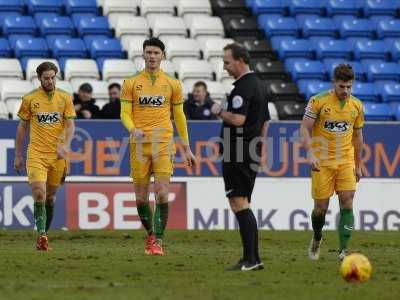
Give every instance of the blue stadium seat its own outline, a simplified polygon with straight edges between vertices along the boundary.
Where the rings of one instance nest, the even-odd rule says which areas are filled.
[[[289,0],[288,5],[290,15],[295,16],[293,15],[302,14],[315,14],[319,15],[322,14],[323,10],[323,2],[319,0]]]
[[[311,18],[309,19],[308,19],[304,22],[302,32],[304,37],[317,36],[329,36],[334,38],[336,35],[337,28],[331,18]]]
[[[354,49],[356,43],[360,41],[366,42],[370,41],[370,39],[366,37],[356,37],[352,36],[354,37],[349,37],[345,39],[348,42],[351,49]]]
[[[352,15],[357,16],[359,12],[359,9],[354,1],[333,0],[327,0],[326,3],[326,11],[328,16],[338,15],[339,14],[348,15]]]
[[[41,12],[33,14],[33,17],[36,24],[40,24],[42,20],[50,17],[57,17],[61,16],[57,13],[51,12]]]
[[[284,35],[297,36],[298,34],[298,27],[297,23],[294,18],[286,17],[270,17],[266,18],[260,18],[259,21],[261,22],[261,26],[269,37],[276,35]]]
[[[17,58],[26,57],[48,57],[49,55],[49,51],[48,46],[45,39],[43,38],[19,38],[19,39],[15,41],[15,55]]]
[[[325,69],[322,63],[318,61],[314,61],[308,60],[310,61],[298,61],[294,63],[292,68],[293,69],[289,70],[292,76],[292,79],[295,81],[302,79],[309,79],[324,80],[325,78]]]
[[[400,104],[400,83],[398,82],[390,82],[386,83],[383,83],[378,85],[378,90],[380,93],[383,102],[399,102]]]
[[[23,15],[19,12],[8,12],[0,11],[0,25],[2,29],[2,25],[4,22],[4,18],[10,16],[16,17],[17,16],[21,16]]]
[[[394,20],[394,18],[393,16],[383,15],[374,15],[369,17],[369,21],[370,19],[376,28],[377,27],[379,22],[382,21],[389,21]]]
[[[109,28],[109,24],[107,18],[108,17],[99,16],[95,16],[97,17],[81,17],[80,16],[79,21],[80,22],[74,23],[76,28],[79,35],[91,35],[95,34],[102,35],[111,35],[111,32]]]
[[[29,14],[31,15],[35,13],[42,12],[52,12],[56,13],[61,14],[62,10],[62,0],[25,0],[25,2],[27,6]]]
[[[37,24],[41,35],[47,35],[51,34],[62,35],[72,35],[74,31],[74,28],[72,22],[70,18],[66,16],[52,16],[48,17],[42,17],[38,23]]]
[[[398,4],[396,1],[390,0],[383,1],[381,0],[366,0],[364,4],[362,9],[365,16],[378,15],[391,15],[395,16]]]
[[[396,18],[396,20],[380,20],[377,26],[377,35],[380,39],[389,37],[400,38],[400,20]]]
[[[357,19],[353,20],[345,20],[340,24],[339,29],[340,35],[342,38],[353,37],[351,36],[359,37],[363,37],[372,38],[374,34],[374,31],[373,24],[370,20],[366,19]]]
[[[294,64],[298,62],[307,62],[311,60],[304,58],[286,58],[284,62],[285,69],[290,72],[294,67]],[[316,80],[315,78],[314,80]]]
[[[47,38],[48,44],[52,53],[53,57],[57,58],[64,57],[73,58],[71,57],[78,58],[87,58],[87,50],[85,44],[82,39],[78,38],[74,38],[67,36],[56,36]]]
[[[13,48],[14,50],[17,41],[20,39],[25,39],[34,38],[35,36],[27,34],[23,34],[21,35],[17,34],[13,34],[8,36],[8,40],[12,50]]]
[[[395,120],[400,121],[400,102],[393,102],[395,103],[390,103],[390,106],[391,114]]]
[[[332,19],[338,28],[340,27],[340,24],[346,20],[347,21],[352,21],[356,19],[356,16],[352,15],[344,15],[338,14],[333,16]]]
[[[11,57],[12,55],[12,53],[8,40],[4,38],[0,38],[0,57]]]
[[[267,14],[278,14],[282,15],[286,13],[285,12],[287,4],[287,0],[254,0],[252,3],[252,10],[254,15]]]
[[[391,57],[393,61],[400,61],[400,39],[396,39],[398,40],[393,41],[393,43],[387,43],[385,43],[390,45],[389,48],[391,52]]]
[[[328,90],[332,88],[332,84],[329,82],[323,81],[319,81],[321,82],[312,82],[307,86],[306,95],[305,93],[306,99],[310,99],[311,97],[324,91]]]
[[[342,63],[350,64],[352,67],[357,81],[365,81],[366,75],[362,65],[360,62],[352,61],[344,61],[343,59],[331,58],[327,58],[323,60],[324,65],[327,72],[330,80],[333,80],[333,74],[334,68],[338,65]]]
[[[23,13],[24,9],[24,1],[22,0],[0,0],[0,11],[3,12],[16,12]]]
[[[300,93],[304,95],[306,95],[308,87],[311,84],[317,84],[323,82],[319,80],[315,80],[311,79],[312,80],[306,79],[301,79],[296,82]],[[305,99],[308,100],[308,98]]]
[[[65,10],[67,15],[69,15],[75,13],[92,13],[97,15],[98,14],[98,10],[96,0],[64,0]]]
[[[367,121],[388,121],[393,120],[392,113],[389,105],[385,103],[377,103],[365,102],[363,103],[364,109],[364,113],[366,122]]]
[[[297,14],[295,17],[296,21],[299,26],[299,27],[303,27],[304,24],[307,19],[315,19],[320,17],[319,15],[313,14]]]
[[[379,100],[377,91],[374,84],[372,83],[355,82],[353,85],[352,90],[352,94],[356,97],[363,101],[378,102]]]
[[[310,41],[303,39],[294,39],[290,37],[285,38],[287,39],[281,39],[278,49],[279,58],[282,60],[286,59],[284,58],[295,57],[302,57],[310,59],[314,58],[313,57],[313,51],[312,44]]]
[[[347,41],[341,40],[335,40],[331,39],[333,40],[322,40],[316,43],[315,42],[315,47],[316,55],[318,59],[322,59],[330,57],[333,58],[341,58],[345,60],[350,60],[352,52]]]
[[[400,81],[400,65],[396,63],[392,62],[377,62],[363,61],[363,66],[366,71],[368,81],[385,80],[391,80]]]
[[[313,44],[314,46],[320,42],[323,41],[328,41],[332,40],[332,37],[328,36],[311,36],[307,39],[310,40]]]
[[[368,40],[370,41],[359,41],[355,43],[354,48],[354,56],[356,60],[367,59],[380,59],[384,60],[387,59],[389,53],[384,42],[382,41],[372,40]]]
[[[16,16],[10,15],[12,16],[6,16],[4,19],[3,25],[2,30],[3,28],[3,34],[7,35],[14,34],[30,34],[35,35],[36,33],[36,26],[34,21],[32,17],[30,16]]]
[[[91,57],[94,59],[102,57],[115,58],[123,58],[123,54],[121,44],[119,40],[114,38],[102,37],[94,37],[89,39],[85,37],[84,40]]]

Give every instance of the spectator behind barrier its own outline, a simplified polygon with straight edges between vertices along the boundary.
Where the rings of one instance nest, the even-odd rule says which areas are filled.
[[[189,98],[184,104],[184,111],[187,119],[194,120],[215,120],[217,119],[215,115],[211,114],[211,107],[214,103],[210,97],[208,92],[206,83],[202,81],[199,81],[194,84],[193,88],[193,92],[189,94]]]
[[[74,94],[74,99],[73,103],[75,107],[76,114],[78,119],[95,119],[100,117],[100,112],[99,108],[95,103],[95,99],[92,98],[92,94],[93,90],[91,85],[88,83],[84,83],[79,87],[78,94]]]
[[[121,88],[120,84],[116,83],[113,83],[108,86],[109,98],[109,103],[105,104],[101,110],[100,113],[102,119],[119,119],[120,117],[120,112],[121,108],[120,99]]]

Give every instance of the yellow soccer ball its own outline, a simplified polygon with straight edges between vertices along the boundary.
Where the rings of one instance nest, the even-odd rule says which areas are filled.
[[[340,269],[340,273],[345,280],[349,282],[361,282],[359,283],[365,282],[371,277],[372,271],[372,267],[367,257],[363,255],[358,253],[354,253],[345,257],[342,262]]]

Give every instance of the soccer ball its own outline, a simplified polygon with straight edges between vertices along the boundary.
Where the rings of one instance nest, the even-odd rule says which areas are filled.
[[[345,280],[349,282],[363,282],[367,281],[370,277],[372,272],[372,267],[367,257],[363,255],[358,253],[354,253],[345,257],[342,262],[340,269],[340,273]]]

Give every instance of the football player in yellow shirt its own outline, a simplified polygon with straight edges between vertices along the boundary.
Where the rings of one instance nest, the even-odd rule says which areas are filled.
[[[182,89],[179,81],[171,77],[160,69],[160,65],[165,53],[165,45],[157,38],[151,38],[143,42],[143,55],[145,62],[145,69],[124,81],[121,93],[121,121],[130,134],[131,142],[131,176],[133,180],[136,197],[136,203],[139,216],[147,234],[145,245],[145,253],[149,255],[165,255],[162,246],[162,240],[168,217],[168,198],[170,177],[173,172],[173,163],[175,152],[175,145],[173,139],[173,127],[171,119],[175,121],[176,128],[182,143],[184,151],[182,155],[183,161],[190,167],[195,160],[190,148],[185,115],[183,111],[183,100]],[[149,184],[151,175],[154,176],[156,203],[154,215],[149,205]]]
[[[74,132],[74,124],[75,112],[71,95],[64,91],[56,88],[56,75],[58,71],[57,66],[50,62],[42,62],[36,70],[41,86],[22,97],[22,103],[18,113],[20,120],[17,128],[14,167],[18,174],[24,166],[23,151],[23,145],[26,132],[30,129],[30,138],[27,152],[26,169],[34,200],[34,218],[36,227],[39,234],[36,245],[37,250],[50,251],[47,234],[53,217],[54,202],[57,189],[64,181],[67,171],[67,157]]]
[[[340,218],[338,231],[339,235],[339,259],[343,259],[346,255],[347,245],[354,227],[353,202],[356,186],[362,175],[361,168],[361,156],[363,144],[363,137],[362,130],[364,123],[363,103],[351,94],[353,81],[355,77],[352,67],[346,64],[340,64],[334,70],[333,89],[324,92],[312,97],[309,101],[301,126],[301,132],[303,145],[308,154],[308,159],[311,166],[312,190],[312,196],[314,200],[314,207],[311,218],[314,234],[310,243],[308,254],[311,260],[318,260],[322,238],[322,229],[325,223],[325,217],[329,204],[330,197],[336,192],[339,198]]]

